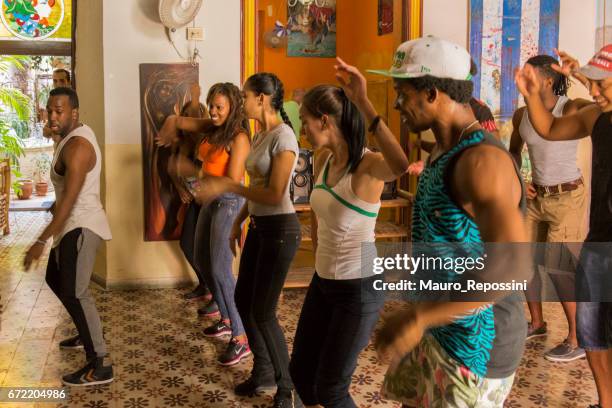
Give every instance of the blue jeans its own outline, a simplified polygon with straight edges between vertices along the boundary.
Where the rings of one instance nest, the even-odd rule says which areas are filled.
[[[232,272],[233,255],[229,245],[229,238],[233,223],[244,202],[243,198],[236,195],[227,193],[219,197],[207,206],[202,206],[196,227],[194,257],[195,263],[203,275],[208,286],[211,290],[214,300],[218,306],[222,319],[229,319],[231,324],[232,336],[237,336],[245,333],[242,321],[236,307],[234,296],[236,282]]]
[[[372,332],[378,320],[380,311],[384,303],[384,296],[382,292],[374,292],[364,289],[372,287],[371,282],[374,278],[343,280],[332,280],[320,278],[315,272],[305,298],[296,332],[290,366],[290,372],[296,389],[304,405],[321,405],[327,408],[357,408],[349,392],[352,376],[356,368],[359,355],[368,343]]]

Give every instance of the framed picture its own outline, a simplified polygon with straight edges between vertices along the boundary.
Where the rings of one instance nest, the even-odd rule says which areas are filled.
[[[290,31],[288,37],[287,56],[292,57],[309,57],[332,58],[336,57],[336,0],[288,0],[288,22],[287,27]]]
[[[158,147],[155,143],[155,138],[167,117],[172,114],[179,114],[182,108],[190,99],[190,85],[199,81],[199,71],[197,65],[187,64],[140,64],[141,119],[141,130],[143,154],[144,194],[145,218],[144,237],[146,241],[158,241],[175,240],[180,237],[186,205],[182,203],[168,172],[168,161],[171,155],[170,149],[165,147]]]
[[[394,4],[394,0],[378,0],[378,35],[381,36],[387,34],[393,33],[393,22],[394,16],[393,12]]]

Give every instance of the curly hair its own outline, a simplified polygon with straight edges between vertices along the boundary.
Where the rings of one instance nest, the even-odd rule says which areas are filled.
[[[474,86],[472,81],[468,80],[458,80],[434,77],[429,75],[422,76],[424,77],[403,79],[398,81],[408,83],[418,91],[436,89],[448,95],[454,101],[464,104],[469,102],[472,96]]]
[[[236,85],[227,82],[214,84],[209,90],[206,100],[207,105],[210,106],[214,98],[218,95],[222,95],[228,98],[230,105],[230,110],[227,118],[224,124],[205,135],[204,139],[211,144],[221,146],[228,148],[231,143],[237,134],[242,133],[246,133],[250,138],[250,127],[244,109],[244,105],[242,95],[240,90]]]

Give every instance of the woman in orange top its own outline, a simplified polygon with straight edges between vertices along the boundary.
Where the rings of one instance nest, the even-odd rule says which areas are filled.
[[[204,275],[213,295],[213,300],[197,312],[207,317],[214,317],[220,315],[219,321],[204,330],[204,335],[208,337],[219,337],[232,334],[226,351],[218,358],[219,363],[226,366],[236,364],[243,358],[251,354],[242,322],[234,301],[235,280],[232,271],[233,255],[228,244],[233,223],[244,203],[244,199],[232,193],[226,193],[209,204],[202,206],[198,219],[195,233],[194,260],[199,269]],[[200,178],[211,176],[226,177],[240,183],[243,179],[246,159],[250,151],[249,125],[244,112],[240,89],[231,83],[217,83],[210,88],[207,98],[210,120],[199,119],[199,127],[193,130],[203,131],[203,137],[197,152],[198,157],[202,164],[201,169],[195,169],[190,160],[178,160],[177,173],[182,174],[199,172]],[[166,121],[157,142],[164,145],[174,140],[164,140],[163,135],[168,129],[172,129],[171,134],[175,137],[180,124],[192,118],[171,116]]]

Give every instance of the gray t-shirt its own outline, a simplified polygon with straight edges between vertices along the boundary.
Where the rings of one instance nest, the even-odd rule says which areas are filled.
[[[295,211],[293,204],[290,198],[289,190],[290,180],[294,172],[299,154],[299,148],[296,137],[292,128],[285,124],[281,124],[267,132],[260,132],[254,138],[251,151],[246,161],[246,169],[250,178],[250,185],[254,187],[266,187],[269,185],[273,158],[280,153],[286,151],[290,151],[294,152],[295,156],[294,162],[289,176],[289,180],[281,202],[276,205],[267,205],[248,201],[248,207],[250,215],[259,216],[263,216],[294,213]]]

